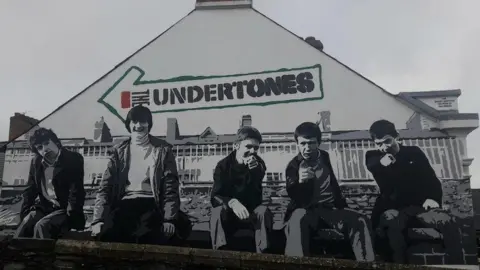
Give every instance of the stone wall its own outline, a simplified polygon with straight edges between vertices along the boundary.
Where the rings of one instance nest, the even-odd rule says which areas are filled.
[[[349,260],[342,260],[315,258],[301,258],[261,254],[224,251],[216,251],[200,249],[172,247],[128,244],[117,244],[68,240],[50,240],[16,239],[4,238],[0,243],[0,269],[173,269],[252,269],[443,269],[434,267],[426,267],[411,265],[399,265],[380,263],[362,263]]]
[[[466,254],[465,262],[469,264],[476,264],[477,255],[475,233],[473,225],[473,214],[470,184],[468,180],[451,180],[443,182],[444,198],[444,208],[449,210],[458,220],[464,235],[464,245]],[[188,214],[194,224],[195,240],[198,244],[192,246],[209,248],[209,220],[211,208],[210,201],[210,188],[192,188],[188,186],[182,189],[182,210]],[[370,216],[373,207],[378,194],[378,187],[373,182],[369,183],[345,184],[341,186],[349,207]],[[409,252],[411,261],[419,264],[442,263],[445,257],[442,251],[442,243],[432,236],[428,241],[421,241],[410,248]],[[0,220],[0,229],[2,234],[11,234],[14,228],[14,224],[18,223],[18,212],[22,201],[18,193],[13,192],[6,196],[7,193],[2,193],[0,212],[0,219],[4,221],[3,228]],[[283,217],[289,201],[284,187],[278,186],[264,187],[264,201],[274,213],[275,229],[281,229],[283,225]],[[85,206],[85,212],[90,223],[93,212],[93,205],[96,190],[89,190]],[[343,258],[342,254],[327,254],[331,256]],[[5,226],[6,223],[13,224],[13,226]],[[279,237],[285,236],[280,232]],[[89,239],[87,238],[73,238],[77,239]],[[279,253],[283,248],[279,247]],[[204,242],[203,244],[197,242]]]

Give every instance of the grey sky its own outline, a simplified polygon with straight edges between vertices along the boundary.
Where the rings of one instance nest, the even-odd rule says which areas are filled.
[[[311,35],[323,41],[326,52],[393,93],[404,91],[450,89],[460,88],[463,92],[460,101],[460,112],[480,112],[480,90],[480,51],[480,20],[477,16],[480,9],[480,1],[476,0],[401,0],[393,1],[371,0],[358,1],[352,0],[337,1],[309,0],[254,0],[255,8],[295,33],[303,37]],[[89,0],[75,1],[53,0],[31,1],[5,1],[0,1],[0,75],[2,102],[0,109],[0,140],[7,140],[10,116],[15,112],[25,112],[29,115],[40,119],[97,79],[126,57],[166,29],[193,9],[195,0]],[[469,155],[480,159],[480,130],[469,135]],[[480,187],[480,160],[476,160],[472,166],[473,186]]]

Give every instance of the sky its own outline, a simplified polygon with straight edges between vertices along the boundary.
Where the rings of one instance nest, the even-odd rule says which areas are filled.
[[[326,52],[394,94],[403,91],[415,91],[461,89],[462,95],[459,100],[460,112],[475,113],[480,112],[480,69],[477,65],[480,61],[480,21],[477,17],[480,4],[479,0],[404,0],[400,1],[366,0],[362,1],[348,0],[341,1],[313,0],[253,0],[255,8],[288,29],[302,37],[313,36],[322,41]],[[117,64],[179,20],[194,8],[195,0],[93,0],[71,1],[57,0],[25,1],[1,0],[0,5],[0,89],[2,101],[0,108],[0,141],[8,139],[9,118],[16,112],[21,112],[37,119],[41,119],[110,70]],[[478,159],[471,165],[472,187],[480,187],[480,131],[476,130],[468,136],[468,155]]]

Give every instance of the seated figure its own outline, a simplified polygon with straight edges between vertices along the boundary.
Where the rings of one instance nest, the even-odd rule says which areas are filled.
[[[386,236],[392,252],[391,259],[396,263],[406,263],[407,242],[406,241],[407,229],[412,227],[435,228],[442,233],[447,255],[447,263],[464,264],[461,232],[453,217],[442,209],[442,186],[427,158],[421,149],[416,146],[405,146],[398,142],[399,135],[393,123],[386,120],[378,120],[370,126],[370,133],[378,149],[366,152],[366,166],[372,174],[380,189],[380,194],[376,201],[372,214],[373,227],[382,235]]]
[[[148,244],[181,245],[191,232],[191,223],[187,215],[180,210],[179,181],[175,158],[171,146],[166,142],[149,134],[152,127],[152,113],[147,107],[135,106],[129,111],[125,124],[127,131],[131,133],[130,138],[115,146],[106,170],[100,183],[96,198],[92,226],[92,235],[101,241]]]
[[[56,134],[51,130],[43,128],[38,128],[29,139],[31,149],[34,154],[30,167],[30,171],[26,189],[23,194],[23,202],[20,214],[21,222],[15,233],[14,237],[31,237],[43,239],[56,239],[66,232],[72,229],[83,230],[85,226],[85,217],[83,209],[85,199],[84,180],[84,161],[82,155],[62,147],[61,143]]]
[[[323,223],[334,229],[343,233],[345,238],[349,240],[355,256],[358,261],[374,261],[375,258],[372,245],[370,221],[367,217],[350,209],[346,209],[347,205],[343,196],[331,165],[328,152],[319,149],[322,137],[320,129],[315,123],[306,122],[299,125],[296,129],[294,135],[300,153],[292,159],[287,166],[286,171],[287,182],[286,186],[288,195],[291,199],[285,217],[286,225],[285,229],[286,239],[285,255],[302,257],[310,255],[310,242],[315,233],[319,228],[319,224]]]
[[[214,173],[214,181],[211,196],[211,202],[213,207],[210,222],[210,232],[213,249],[224,249],[235,232],[241,229],[249,229],[255,232],[256,251],[260,253],[264,252],[269,246],[269,235],[272,228],[273,217],[268,207],[262,204],[263,199],[262,188],[262,181],[265,175],[266,167],[265,163],[257,154],[262,138],[260,133],[256,128],[246,126],[242,128],[238,131],[236,141],[234,145],[235,149],[226,157],[217,163]]]

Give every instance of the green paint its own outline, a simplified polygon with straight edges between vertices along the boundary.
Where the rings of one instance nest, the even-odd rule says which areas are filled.
[[[311,66],[298,68],[293,68],[289,69],[285,68],[269,71],[238,74],[226,75],[200,76],[181,76],[168,79],[148,80],[143,81],[141,80],[146,73],[140,68],[136,66],[131,67],[96,101],[102,104],[112,113],[116,116],[124,123],[125,120],[112,105],[105,101],[105,99],[116,87],[133,69],[140,73],[139,77],[134,81],[133,86],[142,85],[162,83],[181,82],[187,81],[211,79],[236,77],[243,76],[252,75],[267,74],[281,72],[295,71],[314,68],[318,68],[319,72],[319,83],[320,97],[299,99],[295,100],[272,101],[261,103],[252,103],[238,104],[219,106],[215,106],[199,108],[181,109],[164,110],[152,111],[152,113],[179,112],[193,110],[201,110],[220,109],[245,106],[266,106],[276,104],[280,104],[309,101],[316,100],[320,100],[324,97],[322,77],[322,68],[320,64]]]

